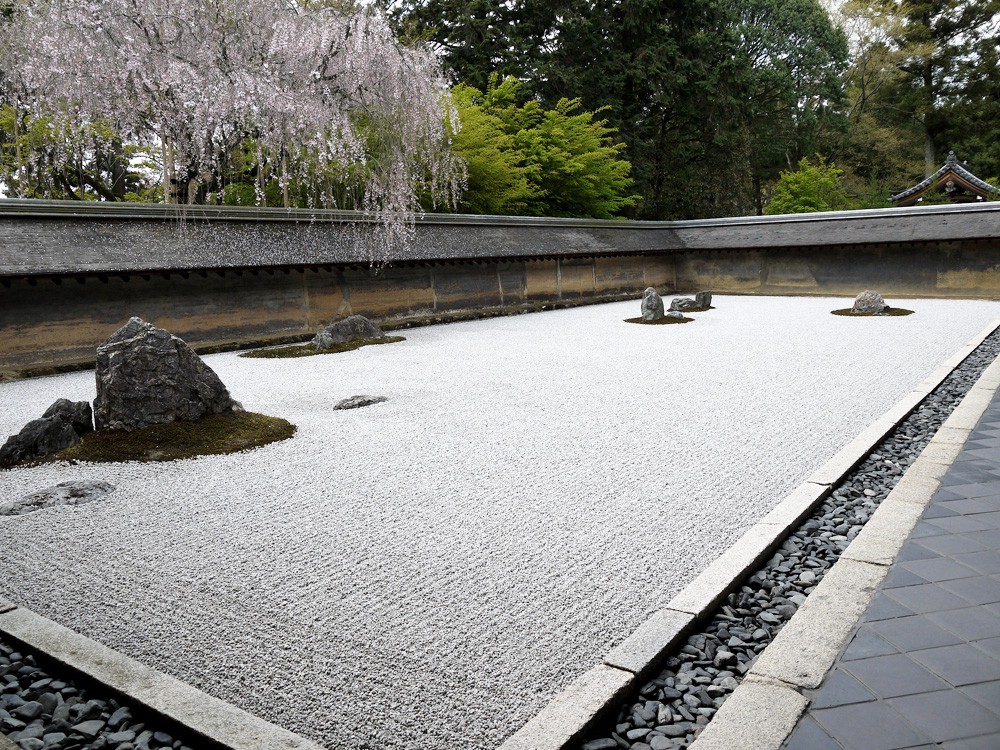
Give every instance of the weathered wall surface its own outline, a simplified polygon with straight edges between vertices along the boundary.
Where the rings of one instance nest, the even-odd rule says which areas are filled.
[[[391,325],[478,311],[488,313],[627,298],[639,299],[646,285],[666,294],[707,289],[718,293],[839,295],[850,297],[869,287],[889,296],[1000,298],[1000,205],[817,215],[667,223],[599,222],[441,217],[417,226],[416,258],[399,259],[379,270],[369,266],[358,227],[332,221],[261,220],[252,214],[203,218],[191,226],[157,215],[126,219],[117,207],[67,216],[65,203],[43,216],[44,201],[12,208],[0,200],[0,376],[37,371],[93,361],[94,347],[133,314],[167,328],[196,346],[224,348],[307,336],[324,323],[357,312]]]

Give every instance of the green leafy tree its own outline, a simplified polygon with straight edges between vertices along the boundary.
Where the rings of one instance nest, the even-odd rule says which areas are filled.
[[[453,149],[467,164],[468,188],[461,202],[462,210],[479,213],[506,213],[530,215],[610,218],[636,202],[637,196],[629,195],[630,165],[621,155],[625,144],[613,142],[614,130],[594,112],[581,111],[579,100],[562,99],[549,110],[533,99],[518,105],[521,84],[512,77],[498,81],[494,79],[484,93],[466,85],[456,87],[453,94],[462,126],[453,139]]]
[[[814,165],[805,157],[799,162],[797,171],[783,171],[777,183],[774,195],[764,212],[769,215],[816,212],[848,209],[854,207],[841,181],[843,172],[820,157]]]

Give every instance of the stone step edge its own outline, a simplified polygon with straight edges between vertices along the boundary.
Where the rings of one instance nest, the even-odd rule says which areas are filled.
[[[764,750],[780,750],[810,702],[802,691],[818,688],[841,652],[860,618],[867,610],[896,557],[958,454],[1000,387],[1000,358],[991,363],[856,537],[787,624],[763,652],[745,677],[689,750],[727,750],[741,746]]]
[[[226,750],[323,750],[321,746],[201,691],[175,678],[144,665],[138,661],[29,610],[0,598],[0,631],[19,644],[122,696],[130,702],[187,730],[194,736]]]
[[[600,663],[578,677],[500,745],[498,750],[575,750],[572,743],[579,743],[589,730],[649,677],[665,656],[734,589],[745,576],[765,561],[798,525],[831,493],[832,487],[858,465],[895,428],[1000,325],[998,318],[955,352],[911,391],[815,472],[675,596],[607,654]],[[938,463],[953,461],[962,445],[938,443],[935,450],[942,451]],[[1000,367],[988,378],[993,363],[966,396],[966,400],[981,383],[1000,382]],[[764,703],[752,703],[759,723]],[[755,681],[752,668],[747,677],[753,689]],[[721,709],[707,726],[711,727],[725,709]],[[751,747],[739,741],[727,747]],[[723,705],[729,705],[743,685]],[[940,429],[949,426],[953,413]],[[965,404],[964,398],[955,413]]]

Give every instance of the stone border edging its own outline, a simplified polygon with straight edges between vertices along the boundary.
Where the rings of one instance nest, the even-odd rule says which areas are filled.
[[[729,750],[740,745],[761,750],[779,750],[793,730],[809,702],[800,691],[818,688],[840,653],[861,616],[865,613],[896,557],[936,491],[941,480],[1000,388],[1000,357],[990,364],[862,529],[806,601],[755,662],[745,679],[691,746],[692,750]]]
[[[942,381],[1000,326],[999,318],[946,360],[910,392],[824,464],[667,603],[603,658],[602,663],[583,673],[502,744],[498,750],[567,750],[584,736],[589,728],[656,669],[660,661],[752,571],[767,559],[797,525],[832,492],[832,488],[871,453]],[[709,736],[702,750],[753,747],[757,750],[777,749],[792,730],[808,700],[778,677],[761,678],[757,671],[759,663],[797,619],[795,615],[764,652],[691,748]],[[847,557],[849,553],[863,549],[858,542],[899,488],[916,493],[917,476],[938,485],[926,468],[917,468],[924,456],[939,465],[950,465],[1000,384],[1000,359],[986,370],[863,529],[801,607],[799,613],[814,600],[823,617],[844,616],[841,602],[835,602],[831,613],[826,595],[817,596],[827,579],[834,578],[828,589],[837,586],[842,577],[852,581],[886,573],[875,564]],[[714,744],[708,730],[723,716],[724,725],[717,732],[722,742]],[[850,628],[867,608],[867,601],[858,613],[850,614]],[[983,398],[981,384],[997,383]],[[809,653],[797,642],[790,653]],[[919,516],[919,512],[903,536],[900,547]],[[842,562],[857,569],[837,571]],[[788,725],[777,744],[770,743]],[[817,637],[811,629],[804,640]],[[891,503],[887,515],[899,504]],[[870,591],[877,589],[880,576]],[[831,631],[820,626],[820,633]]]
[[[323,750],[320,746],[154,669],[35,613],[0,598],[0,631],[32,650],[124,696],[131,702],[186,729],[194,735],[228,750]],[[6,750],[1,741],[0,750]]]

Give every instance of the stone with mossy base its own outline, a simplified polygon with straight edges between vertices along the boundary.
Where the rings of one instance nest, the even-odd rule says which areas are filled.
[[[688,323],[693,322],[694,318],[685,317],[680,313],[675,311],[665,313],[663,317],[656,320],[646,320],[640,317],[625,319],[624,322],[648,325],[666,325]]]
[[[346,343],[356,339],[374,340],[385,336],[381,329],[369,319],[361,315],[352,315],[344,319],[337,321],[318,332],[312,341],[314,347],[321,350],[326,350],[336,345]]]
[[[305,357],[323,354],[339,353],[358,349],[365,346],[402,342],[406,338],[399,336],[384,336],[376,339],[357,338],[341,343],[333,344],[324,349],[318,349],[312,343],[253,350],[241,353],[239,357],[276,359]]]
[[[857,296],[852,307],[832,311],[834,315],[857,317],[868,317],[903,316],[911,314],[913,311],[900,308],[891,308],[885,301],[881,294],[873,290],[866,290]]]
[[[209,415],[197,421],[179,421],[151,426],[127,432],[111,430],[97,431],[89,434],[77,445],[46,457],[43,461],[61,461],[112,462],[132,461],[149,462],[178,460],[201,456],[236,453],[290,438],[295,434],[296,427],[284,419],[244,411]]]

